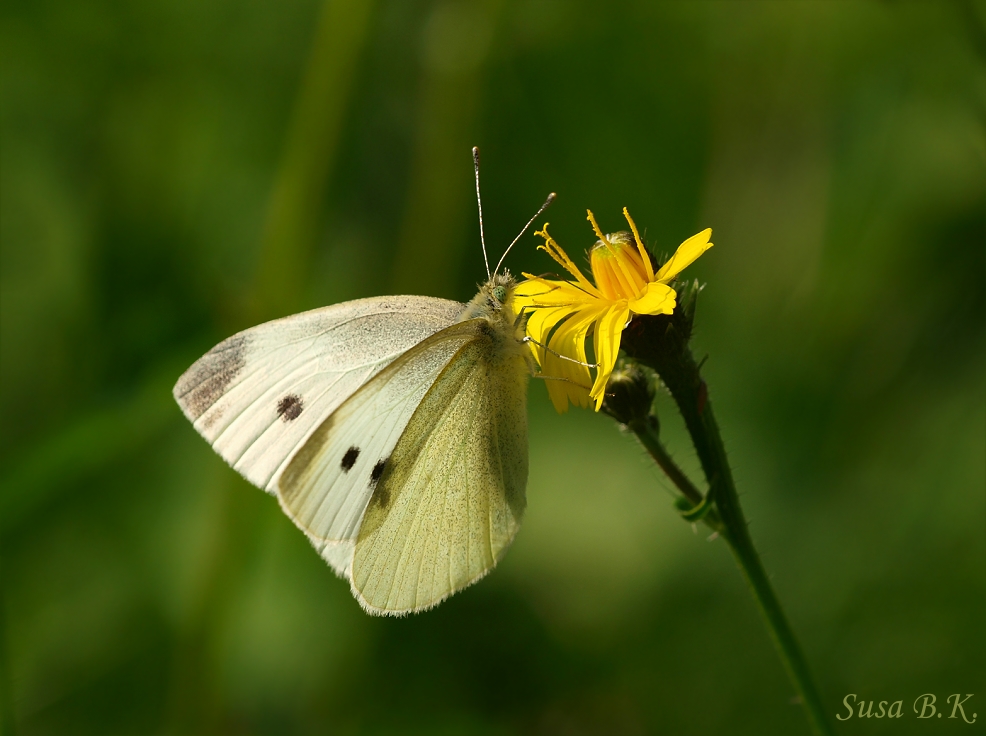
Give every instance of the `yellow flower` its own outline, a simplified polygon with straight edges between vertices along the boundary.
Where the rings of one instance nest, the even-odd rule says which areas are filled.
[[[527,330],[535,356],[548,383],[549,395],[558,412],[566,412],[569,402],[584,407],[593,401],[598,412],[604,399],[606,384],[617,360],[622,332],[634,315],[671,314],[676,306],[676,292],[667,284],[711,246],[709,228],[683,242],[672,257],[656,273],[629,212],[624,208],[623,212],[633,232],[603,235],[590,210],[587,217],[599,239],[590,252],[590,265],[595,284],[588,280],[547,231],[547,224],[538,234],[546,240],[540,247],[574,277],[574,281],[555,280],[524,274],[526,279],[514,291],[514,308],[529,311]],[[585,344],[591,329],[596,372],[594,381],[589,371]]]

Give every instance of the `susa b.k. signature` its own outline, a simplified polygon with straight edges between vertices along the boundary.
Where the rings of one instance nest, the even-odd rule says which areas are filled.
[[[856,717],[861,718],[899,718],[903,716],[903,700],[887,701],[860,700],[856,694],[847,694],[842,701],[847,712],[835,714],[837,719],[843,721]],[[934,694],[929,693],[919,696],[913,702],[912,709],[918,718],[942,718],[946,708],[940,710],[935,706],[937,699]],[[967,723],[975,723],[978,714],[974,712],[968,718],[964,705],[974,694],[961,695],[957,693],[948,696],[945,701],[952,705],[948,718],[960,718]]]

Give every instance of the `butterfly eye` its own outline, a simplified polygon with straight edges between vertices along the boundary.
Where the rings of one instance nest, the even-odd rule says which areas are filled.
[[[492,294],[499,303],[503,303],[506,299],[507,293],[505,286],[497,286],[492,289]]]

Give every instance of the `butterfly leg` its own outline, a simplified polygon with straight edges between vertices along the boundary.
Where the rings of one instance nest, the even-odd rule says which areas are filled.
[[[578,360],[562,354],[554,350],[542,343],[529,336],[525,336],[522,340],[524,342],[529,342],[535,344],[559,358],[588,368],[596,368],[600,365],[597,363],[589,363]]]
[[[583,385],[571,379],[565,377],[549,376],[539,373],[535,373],[531,376],[536,379],[547,380],[551,380],[565,382],[577,386],[586,390],[591,390],[591,387]]]

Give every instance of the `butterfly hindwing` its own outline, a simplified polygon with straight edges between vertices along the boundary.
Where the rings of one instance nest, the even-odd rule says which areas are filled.
[[[455,353],[424,396],[390,456],[366,510],[355,546],[351,575],[355,595],[371,613],[405,613],[428,608],[483,576],[497,563],[517,532],[526,502],[527,456],[526,386],[529,371],[519,341],[498,333],[484,318],[462,323],[476,326],[475,336]]]
[[[356,300],[276,320],[245,330],[219,344],[192,365],[178,381],[173,394],[188,419],[221,456],[253,484],[274,494],[278,477],[292,455],[321,423],[361,386],[414,345],[455,322],[464,305],[451,301],[419,296],[399,296]]]
[[[285,511],[312,539],[333,542],[355,539],[367,504],[388,463],[391,454],[417,407],[452,358],[475,337],[475,326],[471,321],[453,325],[429,337],[400,356],[358,390],[317,428],[288,464],[278,482],[278,496]]]

